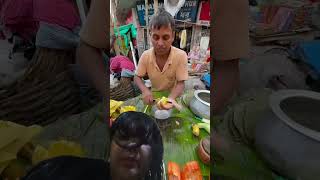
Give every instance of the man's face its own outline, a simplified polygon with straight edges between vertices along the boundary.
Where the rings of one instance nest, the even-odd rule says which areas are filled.
[[[143,178],[147,174],[150,167],[152,157],[151,146],[146,144],[139,145],[137,146],[139,140],[135,138],[130,138],[126,139],[116,137],[112,140],[111,144],[110,155],[110,162],[111,170],[115,174],[121,179],[130,179],[134,180]]]
[[[166,26],[162,26],[158,29],[156,28],[152,28],[150,33],[151,37],[151,41],[155,51],[157,55],[165,55],[169,53],[170,49],[171,46],[174,40],[174,33],[170,25]]]

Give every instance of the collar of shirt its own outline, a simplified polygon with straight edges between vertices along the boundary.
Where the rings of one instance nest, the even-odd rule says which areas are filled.
[[[173,53],[174,49],[174,48],[175,47],[171,46],[170,51],[170,53],[163,69],[162,72],[161,72],[159,67],[156,62],[156,57],[155,52],[153,47],[152,50],[152,62],[153,64],[157,69],[159,71],[162,73],[165,72],[172,63],[172,59],[174,52]]]

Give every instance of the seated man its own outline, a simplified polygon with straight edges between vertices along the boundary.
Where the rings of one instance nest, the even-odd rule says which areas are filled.
[[[33,168],[22,180],[103,180],[113,179],[116,180],[139,180],[143,179],[148,180],[162,180],[163,172],[163,146],[162,137],[159,129],[154,120],[146,114],[139,112],[127,112],[122,114],[116,119],[111,128],[111,138],[110,157],[107,163],[103,160],[65,156],[53,158],[42,162]]]
[[[142,78],[146,76],[150,79],[152,86],[152,90],[159,91],[169,91],[170,93],[169,97],[168,97],[170,101],[174,102],[175,99],[183,93],[185,85],[184,83],[188,78],[187,55],[184,51],[172,46],[174,39],[174,20],[172,16],[167,12],[163,9],[159,9],[159,12],[155,15],[154,15],[150,21],[150,32],[151,40],[153,47],[143,53],[139,61],[139,62],[135,78],[134,77],[135,82],[141,91],[142,92],[143,100],[145,104],[153,104],[154,99],[151,91],[146,87]]]

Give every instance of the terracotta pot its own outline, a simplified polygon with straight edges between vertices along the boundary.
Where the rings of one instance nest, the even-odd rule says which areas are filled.
[[[199,158],[200,158],[203,163],[209,165],[210,163],[210,139],[208,138],[201,140],[199,144],[197,149]]]

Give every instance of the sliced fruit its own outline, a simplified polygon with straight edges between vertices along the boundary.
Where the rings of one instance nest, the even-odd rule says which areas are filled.
[[[168,164],[168,179],[171,180],[181,180],[181,174],[179,165],[177,163],[169,161]]]
[[[186,163],[184,167],[183,168],[181,175],[181,180],[201,180],[203,179],[202,176],[201,172],[200,167],[197,161],[191,161],[187,163]]]
[[[172,103],[167,101],[162,101],[164,102],[160,102],[160,105],[162,109],[167,110],[172,109],[173,108],[173,104]]]
[[[196,124],[195,123],[192,127],[192,131],[195,136],[199,136],[200,130],[199,126]]]
[[[125,112],[132,111],[136,111],[136,107],[134,106],[124,106],[120,108],[120,114]]]
[[[174,107],[173,106],[173,105],[170,101],[169,103],[169,99],[167,97],[163,97],[159,100],[158,100],[157,104],[157,108],[161,110],[168,110]]]
[[[35,165],[44,160],[48,159],[48,150],[42,146],[41,145],[37,145],[33,153],[32,158],[32,164]]]

